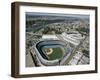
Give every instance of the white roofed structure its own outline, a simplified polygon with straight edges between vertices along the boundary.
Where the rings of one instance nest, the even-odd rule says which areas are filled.
[[[42,39],[50,39],[55,40],[59,40],[59,37],[58,39],[56,35],[44,35],[43,34]]]
[[[75,45],[78,45],[82,39],[84,39],[84,37],[82,37],[82,35],[80,33],[76,32],[77,33],[73,32],[69,33],[63,32],[62,34],[62,38],[66,41],[71,43]]]

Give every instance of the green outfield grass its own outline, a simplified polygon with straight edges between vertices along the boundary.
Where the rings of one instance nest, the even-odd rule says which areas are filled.
[[[48,55],[49,60],[53,60],[61,58],[63,56],[63,52],[61,48],[57,47],[58,48],[50,48],[53,50],[51,54]],[[47,47],[46,49],[48,49]]]

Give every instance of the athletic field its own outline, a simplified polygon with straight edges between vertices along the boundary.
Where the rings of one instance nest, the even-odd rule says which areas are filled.
[[[55,47],[53,48],[47,48],[43,49],[46,55],[47,55],[49,60],[53,60],[61,58],[63,55],[63,51],[61,47]]]

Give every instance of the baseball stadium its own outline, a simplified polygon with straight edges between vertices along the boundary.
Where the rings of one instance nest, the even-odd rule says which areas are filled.
[[[37,43],[35,49],[36,47],[36,53],[38,54],[36,54],[39,60],[42,64],[46,66],[58,65],[62,62],[61,61],[64,57],[66,55],[70,52],[67,51],[72,51],[67,49],[70,49],[66,47],[69,46],[64,42],[60,40],[44,40],[46,41],[41,41]]]

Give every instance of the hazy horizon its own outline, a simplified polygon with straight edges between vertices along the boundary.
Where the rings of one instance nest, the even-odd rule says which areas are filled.
[[[53,17],[51,16],[59,17],[63,17],[61,16],[66,17],[70,17],[83,18],[89,19],[90,16],[88,15],[76,14],[67,14],[55,13],[45,13],[33,12],[26,12],[26,17],[27,15],[30,16],[28,15],[35,16],[50,16]]]

